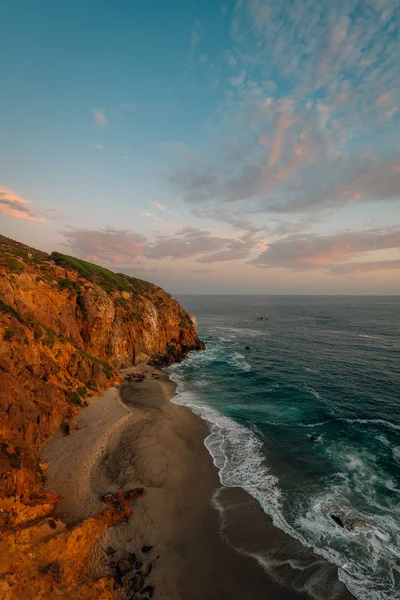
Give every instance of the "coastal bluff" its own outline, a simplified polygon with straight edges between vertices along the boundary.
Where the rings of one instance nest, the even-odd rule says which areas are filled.
[[[106,528],[131,515],[130,503],[142,490],[117,495],[106,504],[102,513],[71,528],[52,516],[60,498],[46,490],[46,465],[38,458],[38,452],[48,440],[63,431],[73,431],[74,419],[82,407],[106,388],[119,382],[118,370],[143,362],[163,366],[183,359],[190,351],[204,349],[204,344],[197,337],[195,321],[168,293],[153,284],[56,252],[48,254],[0,235],[0,597],[6,600],[67,597],[106,600],[114,598],[112,579],[96,577],[90,566],[92,549]]]

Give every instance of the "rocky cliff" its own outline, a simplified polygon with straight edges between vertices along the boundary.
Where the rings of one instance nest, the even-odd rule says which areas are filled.
[[[47,254],[0,236],[0,550],[0,598],[55,598],[67,593],[70,598],[112,598],[107,582],[88,583],[87,575],[75,566],[86,558],[92,545],[105,526],[125,516],[127,507],[107,509],[103,515],[78,527],[78,531],[66,531],[62,524],[50,518],[58,499],[45,491],[45,468],[36,454],[48,438],[59,433],[64,424],[76,414],[82,405],[117,378],[117,369],[148,360],[157,365],[169,364],[185,357],[189,351],[204,347],[197,336],[194,320],[169,294],[152,284],[59,253]],[[63,555],[65,574],[72,556],[75,567],[70,564],[70,578],[56,584]],[[22,588],[19,573],[24,573],[28,583]],[[42,545],[53,548],[48,554]],[[81,550],[76,540],[82,540]],[[71,535],[75,541],[71,547]]]

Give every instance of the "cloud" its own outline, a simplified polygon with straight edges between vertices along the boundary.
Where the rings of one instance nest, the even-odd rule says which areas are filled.
[[[205,268],[207,269],[191,269],[191,272],[199,274],[208,274],[216,271],[213,269],[209,269]]]
[[[201,25],[199,20],[196,20],[194,24],[193,25],[190,36],[190,46],[192,50],[198,46],[201,40],[202,36],[202,30]]]
[[[167,207],[164,205],[160,203],[154,202],[153,203],[158,209],[163,211],[167,210]]]
[[[246,71],[244,70],[243,70],[236,76],[229,78],[229,81],[232,86],[235,87],[243,84],[245,80],[246,75]]]
[[[102,145],[98,144],[96,144],[96,148],[100,150],[103,150],[104,148]]]
[[[400,260],[394,260],[379,261],[359,262],[353,262],[340,265],[331,266],[330,273],[340,275],[343,274],[359,274],[378,271],[399,270],[400,272]]]
[[[124,155],[123,158],[125,160],[129,160],[129,156],[128,155]]]
[[[158,260],[169,258],[177,260],[191,258],[200,263],[210,263],[248,258],[257,246],[257,240],[253,238],[252,234],[245,234],[237,238],[226,237],[215,235],[210,231],[197,228],[184,227],[175,234],[170,236],[159,234],[152,240],[131,230],[115,228],[110,226],[100,230],[94,230],[83,228],[67,228],[61,232],[72,252],[80,257],[91,261],[115,265],[128,264],[140,257]],[[153,214],[143,212],[144,217],[155,218]]]
[[[269,244],[268,248],[256,258],[249,263],[261,267],[281,267],[296,270],[320,269],[338,273],[343,272],[353,272],[354,264],[346,263],[349,259],[367,252],[385,249],[400,249],[400,228],[393,227],[385,229],[373,229],[361,231],[348,231],[322,236],[313,234],[293,235]],[[367,263],[363,263],[364,271],[373,270],[374,262],[369,261],[370,268],[366,267]],[[381,266],[382,262],[375,262],[375,266]],[[394,261],[394,266],[399,261]]]
[[[145,237],[128,229],[119,229],[110,226],[100,230],[68,228],[61,232],[65,238],[72,253],[86,260],[102,263],[115,264],[130,263],[143,255],[144,246],[147,241]]]
[[[164,223],[164,221],[163,221],[157,217],[153,214],[149,212],[145,211],[143,211],[139,213],[141,214],[139,215],[144,216],[150,218],[160,223]]]
[[[154,242],[147,244],[144,255],[148,258],[157,259],[170,258],[175,259],[194,258],[197,262],[208,263],[246,258],[249,256],[250,252],[255,246],[256,242],[251,235],[245,235],[240,238],[230,238],[213,235],[210,231],[197,228],[185,227],[179,231],[175,236],[169,236],[159,235]]]
[[[4,188],[0,188],[0,214],[2,214],[13,218],[31,221],[45,221],[45,218],[31,208],[28,201],[8,190]]]
[[[363,4],[356,0],[343,0],[340,5],[330,0],[298,2],[294,0],[273,3],[266,0],[238,0],[231,14],[231,44],[220,57],[221,69],[233,69],[229,82],[231,86],[214,117],[219,118],[218,145],[213,140],[199,151],[188,151],[170,169],[168,180],[175,193],[198,211],[230,205],[225,214],[234,209],[236,216],[261,213],[302,214],[384,199],[399,201],[399,172],[394,170],[395,163],[400,164],[398,107],[393,104],[400,96],[400,73],[396,60],[398,43],[395,36],[400,20],[400,7],[396,0],[369,1]]]
[[[108,124],[108,120],[103,109],[93,109],[92,112],[94,118],[98,125],[102,127],[104,127]]]

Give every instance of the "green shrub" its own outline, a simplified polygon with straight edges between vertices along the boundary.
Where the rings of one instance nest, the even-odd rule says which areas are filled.
[[[79,387],[77,390],[78,395],[83,399],[86,398],[87,392],[87,390],[85,386],[81,386],[83,387]]]
[[[77,392],[74,391],[69,394],[69,401],[75,405],[80,405],[81,403],[81,399]]]
[[[34,338],[37,340],[41,338],[43,334],[41,326],[37,323],[36,323],[33,328]]]
[[[102,366],[104,374],[106,375],[107,379],[110,379],[113,375],[114,371],[111,365],[106,361],[100,359],[89,354],[86,350],[82,349],[81,348],[81,352],[85,357]]]
[[[118,276],[123,279],[131,285],[133,289],[129,290],[137,294],[141,294],[146,292],[156,287],[154,285],[146,281],[133,277],[127,275],[122,273],[118,273]]]
[[[6,327],[4,335],[4,339],[9,340],[10,340],[15,336],[17,332],[15,329],[7,328]]]
[[[63,279],[61,279],[58,281],[60,289],[65,290],[69,290],[73,292],[75,291],[76,292],[78,287],[76,282],[71,280],[67,278]]]
[[[83,277],[88,280],[96,283],[102,287],[107,292],[118,290],[125,291],[130,291],[130,287],[123,277],[105,268],[95,264],[66,255],[54,251],[51,255],[52,260],[58,265],[66,268],[70,268],[78,272]]]
[[[22,262],[16,258],[13,258],[15,257],[9,255],[5,255],[2,259],[3,264],[5,264],[6,268],[12,273],[16,273],[18,274],[24,271],[24,266]]]
[[[52,349],[56,340],[56,335],[54,331],[49,328],[46,328],[46,336],[43,340],[43,342],[44,344]]]
[[[180,326],[181,329],[189,329],[190,327],[185,321],[181,321]]]
[[[6,304],[0,299],[0,311],[6,314],[8,314],[12,316],[17,319],[20,323],[25,323],[25,319],[13,308],[10,306]]]

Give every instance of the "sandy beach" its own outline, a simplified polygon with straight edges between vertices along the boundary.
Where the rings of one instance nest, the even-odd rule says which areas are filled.
[[[43,457],[50,462],[48,472],[50,489],[64,497],[56,511],[71,526],[104,510],[102,495],[143,486],[146,493],[134,503],[132,517],[108,530],[96,551],[100,558],[99,574],[110,574],[126,553],[134,553],[144,577],[135,587],[142,586],[142,598],[183,600],[252,599],[267,599],[321,598],[342,600],[353,598],[337,579],[336,569],[272,526],[254,499],[240,488],[221,488],[218,473],[204,444],[208,431],[207,424],[187,409],[170,402],[176,388],[165,373],[143,364],[126,372],[144,372],[144,379],[127,382],[118,389],[110,388],[99,398],[95,398],[77,419],[86,426],[69,436],[61,436],[51,441],[44,450]],[[116,598],[137,597],[117,588]]]

